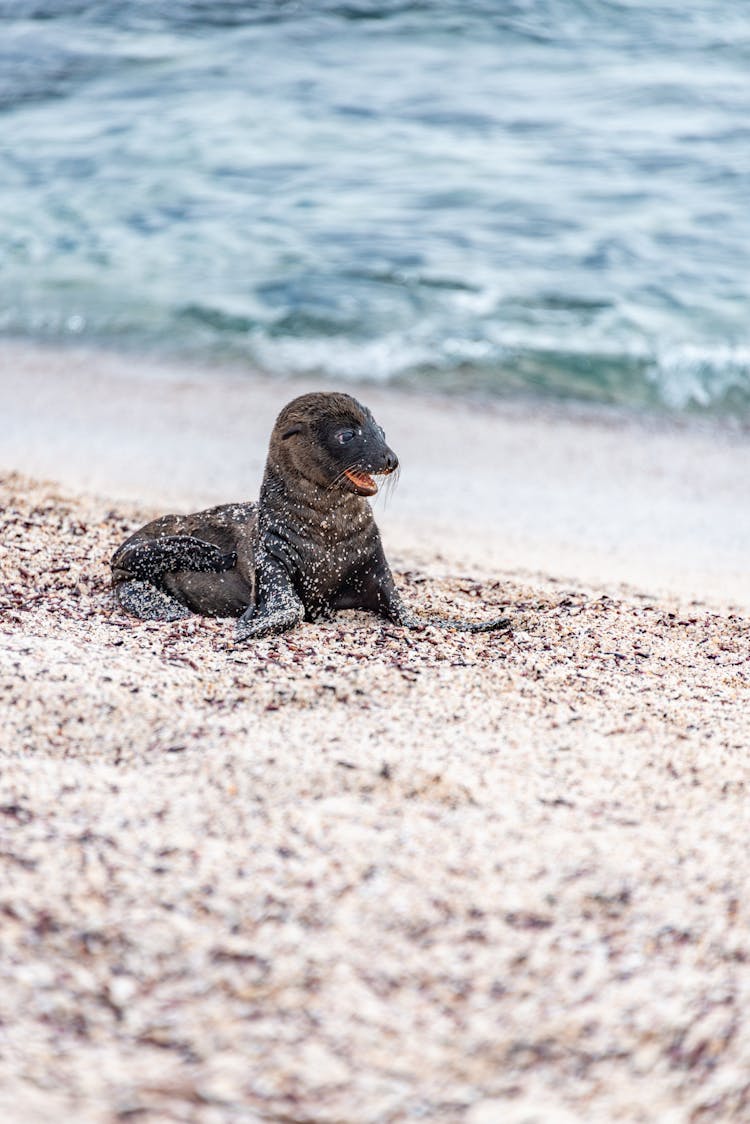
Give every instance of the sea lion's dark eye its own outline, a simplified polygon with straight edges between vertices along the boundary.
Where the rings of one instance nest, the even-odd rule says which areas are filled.
[[[354,430],[350,429],[346,429],[338,432],[336,436],[339,443],[346,444],[353,440],[356,434]]]

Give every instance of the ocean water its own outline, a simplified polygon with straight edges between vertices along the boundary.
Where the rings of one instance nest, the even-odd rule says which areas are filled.
[[[319,371],[337,379],[401,380],[472,392],[542,395],[660,410],[750,415],[750,6],[743,0],[305,0],[0,0],[0,332],[7,335],[183,353],[218,362],[232,359],[278,373]]]

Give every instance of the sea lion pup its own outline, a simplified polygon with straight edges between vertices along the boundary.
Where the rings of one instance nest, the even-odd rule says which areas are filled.
[[[115,595],[122,608],[144,619],[176,620],[192,613],[238,617],[236,640],[278,635],[302,622],[329,619],[341,609],[369,610],[409,629],[432,624],[476,633],[508,628],[509,621],[503,618],[480,623],[421,618],[405,607],[393,579],[367,497],[379,490],[373,476],[393,474],[399,462],[369,410],[345,393],[312,393],[296,398],[281,411],[273,430],[258,504],[236,503],[185,516],[169,515],[153,521],[132,535],[115,553],[111,563]]]

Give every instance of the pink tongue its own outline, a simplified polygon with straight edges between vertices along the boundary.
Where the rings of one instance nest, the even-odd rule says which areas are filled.
[[[363,473],[356,473],[353,471],[347,471],[346,475],[358,488],[371,489],[376,488],[375,482],[370,475]]]

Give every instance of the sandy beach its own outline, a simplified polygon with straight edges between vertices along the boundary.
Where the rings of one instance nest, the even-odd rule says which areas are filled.
[[[0,345],[0,685],[3,720],[0,751],[0,1117],[10,1122],[245,1121],[345,1124],[420,1120],[485,1124],[747,1121],[750,1117],[750,879],[748,872],[750,526],[747,435],[507,404],[487,406],[378,388],[355,388],[383,425],[403,464],[399,488],[375,509],[403,596],[425,614],[512,617],[512,635],[404,632],[364,614],[348,613],[277,639],[236,647],[229,621],[137,622],[115,609],[108,586],[108,556],[125,535],[155,513],[256,496],[270,427],[281,404],[312,385],[81,351],[62,352],[6,342]]]

